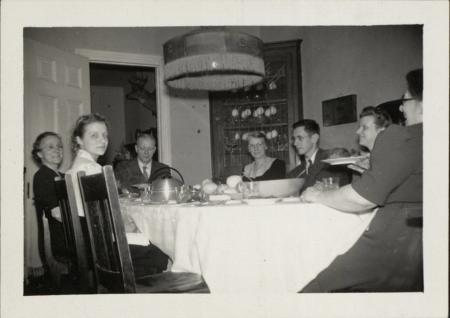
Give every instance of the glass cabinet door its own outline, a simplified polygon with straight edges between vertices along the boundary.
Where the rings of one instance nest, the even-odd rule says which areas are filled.
[[[236,174],[240,175],[245,165],[251,162],[252,158],[248,152],[247,137],[250,132],[259,131],[264,133],[268,141],[267,156],[285,160],[288,170],[295,166],[295,151],[291,145],[291,127],[293,123],[302,117],[301,69],[300,48],[301,40],[290,41],[268,43],[264,44],[264,55],[266,75],[262,82],[253,86],[238,90],[222,92],[211,92],[209,96],[212,151],[213,178],[218,181],[224,182],[228,176]]]

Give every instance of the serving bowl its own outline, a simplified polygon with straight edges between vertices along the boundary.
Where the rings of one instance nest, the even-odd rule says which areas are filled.
[[[298,196],[299,192],[305,181],[305,178],[291,178],[287,179],[280,179],[265,181],[254,181],[253,186],[258,193],[258,197],[276,197],[280,198],[292,196]],[[248,184],[251,182],[245,182]]]

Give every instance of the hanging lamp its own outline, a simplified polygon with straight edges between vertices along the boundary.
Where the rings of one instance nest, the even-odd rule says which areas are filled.
[[[263,42],[257,37],[241,32],[231,31],[222,27],[203,27],[171,39],[163,44],[165,67],[164,65],[165,83],[170,87],[181,89],[193,90],[222,91],[242,88],[256,84],[262,81],[265,75],[265,70],[263,56]]]

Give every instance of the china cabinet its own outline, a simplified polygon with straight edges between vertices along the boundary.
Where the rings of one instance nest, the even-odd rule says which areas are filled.
[[[264,43],[264,56],[266,75],[263,82],[253,86],[238,90],[221,92],[210,92],[210,116],[213,172],[213,178],[224,182],[229,175],[242,173],[243,166],[251,162],[252,158],[248,152],[247,145],[247,137],[249,132],[260,131],[266,135],[268,142],[267,155],[284,160],[288,170],[295,165],[295,151],[291,146],[291,127],[293,123],[302,117],[301,63],[300,52],[301,40]]]

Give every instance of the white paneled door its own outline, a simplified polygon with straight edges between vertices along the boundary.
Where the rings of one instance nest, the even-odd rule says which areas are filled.
[[[65,171],[70,165],[72,157],[71,148],[71,131],[77,118],[81,115],[90,112],[90,95],[89,62],[87,58],[57,49],[28,39],[24,39],[24,162],[24,179],[25,245],[25,273],[32,269],[40,268],[42,264],[38,252],[36,215],[33,200],[33,193],[32,184],[33,176],[39,167],[32,160],[31,153],[34,140],[41,132],[52,131],[61,135],[64,147],[64,159],[61,170]]]

